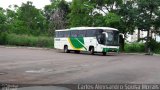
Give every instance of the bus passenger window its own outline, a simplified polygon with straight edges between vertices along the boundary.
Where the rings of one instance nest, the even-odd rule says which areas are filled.
[[[70,37],[70,31],[67,31],[66,33],[66,37]]]
[[[64,37],[64,32],[62,31],[59,32],[59,37]]]
[[[68,31],[64,31],[64,37],[69,37],[70,36],[70,32]]]
[[[55,36],[58,37],[59,37],[59,32],[55,32]]]
[[[86,36],[89,37],[94,37],[96,34],[96,30],[87,30],[87,32]]]
[[[85,30],[81,30],[80,32],[79,30],[78,37],[85,37],[86,35],[86,31]]]
[[[78,35],[78,31],[71,31],[71,37],[77,37]]]

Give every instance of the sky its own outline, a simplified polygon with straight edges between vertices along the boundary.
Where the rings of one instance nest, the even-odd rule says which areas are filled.
[[[32,1],[34,6],[36,6],[36,8],[40,9],[44,9],[42,8],[46,5],[49,5],[50,4],[50,0],[0,0],[0,7],[4,8],[4,9],[8,8],[9,5],[16,5],[21,6],[22,3],[26,3],[28,1]],[[68,1],[72,1],[70,0],[65,0]]]

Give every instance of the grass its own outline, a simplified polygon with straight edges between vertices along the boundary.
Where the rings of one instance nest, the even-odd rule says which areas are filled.
[[[135,43],[125,44],[125,52],[130,53],[144,53],[145,51],[145,44],[143,43],[133,42]],[[151,50],[153,53],[160,54],[160,43],[154,42],[152,42],[150,46],[151,48]]]
[[[132,43],[130,44],[125,44],[125,49],[124,47],[125,51],[125,52],[129,53],[133,53],[137,52],[140,53],[145,52],[145,45],[142,43]]]
[[[27,35],[23,35],[9,34],[5,34],[7,33],[3,34],[3,36],[1,33],[0,40],[1,43],[0,44],[6,45],[10,45],[23,46],[40,47],[42,47],[53,48],[54,46],[54,42],[53,37],[41,36],[37,36]]]

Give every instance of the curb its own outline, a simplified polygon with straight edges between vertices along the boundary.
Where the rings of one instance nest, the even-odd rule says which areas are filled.
[[[153,53],[153,55],[146,55],[146,53],[122,53],[120,54],[132,55],[139,55],[152,56],[160,56],[160,54],[157,54]]]
[[[39,50],[56,50],[53,48],[47,48],[37,47],[33,47],[21,46],[4,46],[0,45],[0,48],[13,48],[14,49],[19,48],[26,49]]]

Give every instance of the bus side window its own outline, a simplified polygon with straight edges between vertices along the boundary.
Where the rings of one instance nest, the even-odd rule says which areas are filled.
[[[59,33],[59,37],[63,36],[61,34],[61,30]]]
[[[85,37],[86,35],[86,30],[80,30],[78,34],[78,37]]]
[[[59,33],[59,37],[64,37],[64,31],[60,31]]]
[[[68,37],[67,32],[68,31],[63,31],[64,36],[62,37]]]
[[[66,37],[70,37],[70,31],[66,31]]]
[[[57,32],[59,31],[55,32],[55,37],[59,37],[59,32]]]
[[[96,30],[96,35],[102,34],[103,32],[103,30],[99,29],[101,30]]]
[[[87,30],[87,32],[86,36],[88,37],[92,37],[96,35],[96,30]]]
[[[71,31],[71,37],[77,37],[78,35],[78,31]]]
[[[68,31],[63,31],[63,37],[69,37],[70,36],[70,32]]]
[[[74,37],[74,34],[72,30],[71,33],[71,37]]]

